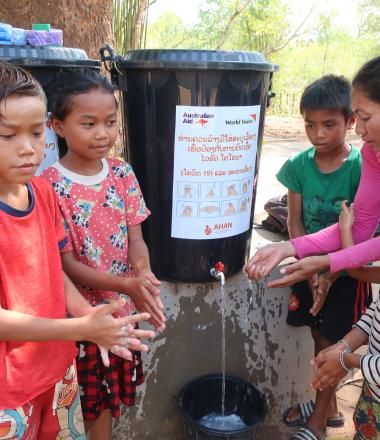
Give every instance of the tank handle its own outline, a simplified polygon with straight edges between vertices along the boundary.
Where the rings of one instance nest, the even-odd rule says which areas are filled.
[[[101,61],[104,65],[105,69],[110,73],[111,77],[112,83],[118,85],[118,75],[122,77],[124,76],[122,72],[118,69],[117,62],[123,58],[119,55],[115,54],[115,52],[111,45],[105,44],[100,47],[99,50]]]

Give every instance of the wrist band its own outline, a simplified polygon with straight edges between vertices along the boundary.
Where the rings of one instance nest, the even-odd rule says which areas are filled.
[[[351,353],[352,352],[351,348],[347,342],[348,341],[346,341],[343,339],[342,339],[337,342],[339,343],[344,343],[342,344],[346,347],[345,350]]]
[[[347,373],[351,371],[351,368],[349,368],[345,365],[344,360],[344,353],[350,353],[350,351],[346,349],[344,349],[339,355],[339,361],[341,366]]]

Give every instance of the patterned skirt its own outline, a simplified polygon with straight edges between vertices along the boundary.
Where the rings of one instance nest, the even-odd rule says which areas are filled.
[[[370,391],[366,382],[364,382],[362,392],[358,401],[356,407],[353,417],[356,431],[355,440],[380,440],[380,403],[376,400],[375,400]]]
[[[110,363],[110,367],[104,367],[98,346],[90,342],[77,342],[78,349],[77,364],[78,381],[80,386],[80,395],[84,421],[92,421],[97,419],[104,410],[110,409],[113,418],[120,417],[120,404],[131,406],[135,405],[136,387],[144,382],[141,354],[140,352],[133,352],[133,360],[129,361],[121,358],[109,352]]]

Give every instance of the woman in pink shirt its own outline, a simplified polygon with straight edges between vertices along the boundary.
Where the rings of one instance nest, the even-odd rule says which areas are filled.
[[[262,248],[249,260],[244,269],[249,278],[257,280],[267,275],[279,262],[288,257],[295,256],[302,260],[282,268],[283,277],[268,283],[268,287],[283,287],[308,278],[313,274],[326,270],[336,272],[346,269],[356,268],[380,259],[380,237],[372,238],[380,219],[380,57],[376,57],[365,64],[358,72],[353,80],[352,103],[353,109],[357,117],[356,132],[361,135],[364,142],[361,152],[362,156],[362,173],[361,178],[354,202],[355,220],[352,231],[355,245],[342,250],[339,225],[334,225],[316,233],[296,238],[286,242],[271,244]]]

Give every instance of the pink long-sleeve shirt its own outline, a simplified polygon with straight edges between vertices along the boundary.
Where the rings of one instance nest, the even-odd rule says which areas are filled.
[[[361,150],[362,158],[362,172],[359,186],[354,201],[355,221],[353,227],[353,237],[355,243],[360,243],[351,247],[341,250],[342,245],[341,242],[339,225],[335,224],[314,234],[307,235],[290,240],[296,251],[297,256],[301,258],[312,255],[328,254],[330,263],[330,268],[331,272],[336,272],[345,269],[350,269],[362,266],[369,263],[380,259],[380,237],[368,239],[373,236],[380,219],[380,152],[375,151],[371,146],[365,143]]]

